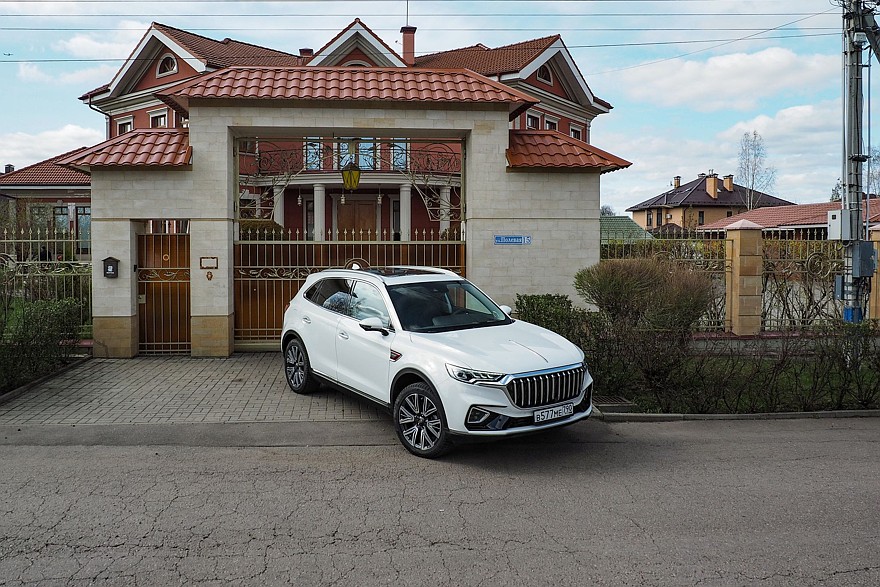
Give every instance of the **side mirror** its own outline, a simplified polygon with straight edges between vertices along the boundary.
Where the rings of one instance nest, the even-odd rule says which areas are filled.
[[[501,305],[500,308],[506,315],[510,316],[512,312],[512,308],[506,305]]]
[[[375,331],[380,332],[384,336],[389,336],[389,330],[379,317],[369,317],[359,322],[359,326],[365,331],[370,332]]]

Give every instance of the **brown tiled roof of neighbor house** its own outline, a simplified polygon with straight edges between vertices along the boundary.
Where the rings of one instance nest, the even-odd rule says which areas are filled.
[[[520,71],[561,38],[559,34],[495,48],[490,48],[480,44],[458,49],[416,57],[415,62],[416,67],[438,69],[450,69],[467,68],[484,75],[495,75]]]
[[[75,155],[87,149],[85,146],[20,169],[12,172],[0,175],[0,186],[89,186],[91,181],[90,174],[81,170],[73,169],[60,165],[59,161],[67,157]]]
[[[215,99],[349,101],[439,102],[448,103],[505,103],[510,105],[511,117],[539,102],[531,96],[467,70],[442,71],[396,68],[306,67],[292,68],[249,67],[231,67],[178,85],[156,94],[161,100],[186,110],[190,99]]]
[[[511,168],[552,168],[579,169],[605,173],[629,167],[630,162],[583,142],[556,131],[542,130],[511,130],[507,159]]]
[[[627,212],[655,208],[672,208],[690,206],[713,207],[744,207],[748,199],[746,187],[733,183],[733,190],[728,191],[723,185],[721,178],[717,178],[720,191],[715,192],[717,197],[710,196],[707,190],[708,176],[703,175],[694,180],[626,209]],[[755,192],[752,197],[759,207],[789,205],[793,203],[761,192]]]
[[[59,161],[60,164],[78,167],[106,166],[145,167],[149,168],[172,167],[181,167],[191,164],[192,152],[189,143],[188,129],[137,129],[109,140]]]
[[[827,212],[841,209],[841,203],[828,201],[819,203],[799,204],[754,209],[699,227],[700,231],[715,231],[724,230],[730,225],[742,220],[750,221],[766,229],[775,229],[785,227],[822,227],[827,225],[828,220]],[[880,221],[880,198],[871,198],[867,207],[864,200],[862,207],[863,216],[870,212],[870,222]]]

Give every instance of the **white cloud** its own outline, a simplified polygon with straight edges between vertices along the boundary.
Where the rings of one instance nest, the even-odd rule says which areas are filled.
[[[149,23],[145,23],[134,21],[121,21],[115,31],[104,31],[86,34],[84,33],[78,34],[68,39],[58,41],[53,44],[54,49],[67,53],[74,57],[84,59],[123,59],[128,57],[149,27]]]
[[[755,107],[759,100],[783,93],[830,87],[839,82],[840,60],[836,55],[799,55],[789,49],[773,47],[754,53],[736,53],[711,57],[704,61],[675,59],[620,72],[616,81],[632,99],[646,101],[665,106],[689,107],[705,113],[725,109],[744,110]]]
[[[18,69],[18,78],[25,82],[31,82],[46,83],[52,81],[52,77],[40,69],[37,65],[29,63],[20,63]]]
[[[104,133],[99,130],[72,125],[66,125],[61,128],[33,134],[20,132],[0,134],[0,164],[12,164],[18,169],[44,160],[83,146],[91,146],[104,140]]]
[[[100,65],[96,67],[66,72],[56,76],[50,75],[34,64],[23,63],[19,65],[18,78],[24,82],[44,83],[67,84],[75,85],[86,84],[96,85],[101,84],[112,78],[118,69],[115,65]]]

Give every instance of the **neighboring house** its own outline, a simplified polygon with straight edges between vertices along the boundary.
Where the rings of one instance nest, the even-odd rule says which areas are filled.
[[[92,176],[94,258],[119,262],[118,278],[106,279],[97,265],[93,277],[95,350],[103,356],[132,356],[140,352],[188,352],[221,357],[250,344],[276,345],[282,307],[307,273],[329,266],[352,264],[436,264],[464,272],[500,302],[512,304],[517,293],[573,293],[573,271],[599,261],[599,177],[631,164],[590,144],[592,121],[612,107],[593,95],[558,35],[494,49],[479,46],[415,57],[415,27],[402,27],[402,55],[357,19],[319,50],[301,49],[297,56],[230,40],[217,41],[154,23],[112,81],[81,98],[107,115],[108,141],[65,158],[63,162]],[[255,243],[245,227],[255,224],[279,233],[256,232],[262,242],[270,233],[276,241]],[[155,300],[175,287],[171,303]]]
[[[9,171],[0,175],[0,194],[12,200],[7,206],[6,228],[14,228],[20,234],[21,230],[39,232],[42,238],[46,238],[48,233],[71,234],[80,244],[77,253],[80,259],[88,259],[88,242],[91,237],[91,212],[90,177],[87,172],[59,165],[58,161],[82,152],[84,147],[14,171],[8,166]]]
[[[841,210],[841,201],[829,201],[817,203],[790,205],[755,209],[702,226],[699,230],[710,233],[715,232],[724,232],[731,224],[744,220],[751,222],[761,227],[765,233],[769,233],[778,238],[789,238],[819,240],[827,239],[828,212]],[[880,198],[873,197],[868,200],[862,200],[862,217],[868,219],[870,225],[876,225],[880,220]]]
[[[675,224],[685,230],[689,230],[724,219],[748,210],[748,188],[734,183],[733,174],[719,178],[717,174],[711,172],[707,174],[700,174],[698,178],[685,184],[681,184],[681,177],[675,176],[672,189],[627,209],[639,225],[648,230],[660,228],[667,224]],[[761,192],[752,192],[753,207],[764,207],[788,205],[793,203]]]
[[[628,216],[602,216],[600,219],[600,235],[602,244],[606,244],[615,242],[629,242],[649,239],[653,238],[651,234],[641,227]]]

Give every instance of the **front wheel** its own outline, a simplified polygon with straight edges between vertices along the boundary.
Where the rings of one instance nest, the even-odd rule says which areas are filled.
[[[395,430],[399,439],[406,449],[414,455],[426,458],[436,458],[448,452],[452,446],[449,436],[442,404],[434,390],[424,382],[418,382],[409,385],[397,396],[393,408]]]
[[[284,351],[284,367],[285,375],[288,385],[295,393],[302,394],[308,394],[317,390],[319,383],[310,368],[309,358],[304,345],[300,339],[293,337],[286,345]]]

